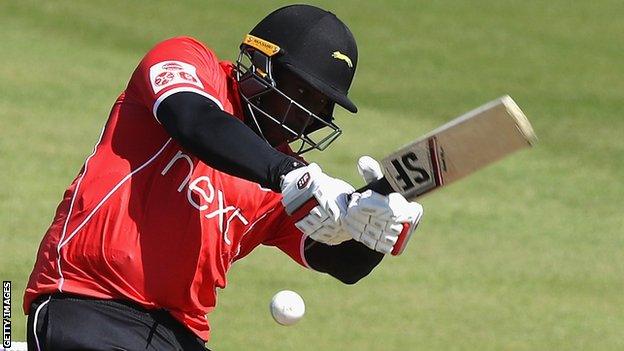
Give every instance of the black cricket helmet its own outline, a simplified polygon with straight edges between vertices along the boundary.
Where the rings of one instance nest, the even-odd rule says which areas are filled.
[[[347,96],[357,65],[357,47],[352,33],[334,14],[313,6],[305,5],[290,5],[274,11],[257,24],[243,40],[237,62],[237,77],[240,93],[259,133],[266,138],[267,131],[262,128],[268,119],[270,127],[280,127],[287,137],[289,143],[300,139],[301,143],[297,153],[301,154],[312,149],[323,150],[343,132],[333,121],[333,108],[335,103],[355,114],[358,108]],[[293,81],[301,83],[293,88]],[[268,105],[282,105],[278,109]],[[314,132],[324,130],[320,135]]]

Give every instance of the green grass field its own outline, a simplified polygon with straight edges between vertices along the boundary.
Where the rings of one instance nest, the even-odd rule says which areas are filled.
[[[426,216],[404,256],[386,259],[370,276],[354,286],[345,286],[332,279],[300,268],[277,250],[262,247],[232,268],[228,289],[221,291],[218,309],[211,317],[214,334],[209,346],[218,350],[599,350],[624,350],[624,184],[624,69],[622,51],[624,32],[621,1],[543,1],[458,1],[314,2],[333,11],[350,26],[359,43],[360,61],[351,95],[362,111],[355,117],[339,112],[338,121],[346,132],[327,152],[308,155],[331,173],[360,185],[354,163],[362,153],[379,157],[457,115],[506,93],[513,95],[531,120],[541,141],[535,149],[522,152],[440,192],[422,199]],[[13,340],[23,340],[25,319],[21,314],[21,297],[41,238],[53,216],[58,201],[92,149],[111,106],[143,54],[158,41],[174,35],[192,35],[210,45],[223,59],[234,60],[240,39],[261,17],[284,2],[198,1],[100,1],[1,1],[0,9],[0,279],[13,281]],[[281,288],[298,291],[307,302],[307,316],[293,328],[274,324],[267,310],[270,297]]]

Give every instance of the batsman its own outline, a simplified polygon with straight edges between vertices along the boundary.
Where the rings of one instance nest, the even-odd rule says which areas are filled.
[[[358,194],[350,184],[325,173],[319,165],[306,162],[300,155],[312,149],[323,150],[342,133],[332,115],[336,104],[355,114],[358,110],[347,94],[357,68],[358,54],[353,34],[334,14],[310,5],[291,5],[275,10],[260,22],[244,37],[236,63],[219,60],[211,49],[191,37],[177,37],[160,42],[145,55],[133,73],[126,88],[116,100],[97,144],[63,197],[53,221],[39,247],[37,259],[25,293],[24,310],[28,316],[28,341],[30,350],[204,350],[210,334],[208,315],[216,307],[217,289],[226,288],[228,268],[260,245],[276,246],[303,267],[330,275],[349,285],[368,275],[387,253],[402,251],[423,214],[422,206],[395,193],[385,196],[369,191]],[[362,158],[357,167],[367,182],[381,177],[380,167],[372,158]]]

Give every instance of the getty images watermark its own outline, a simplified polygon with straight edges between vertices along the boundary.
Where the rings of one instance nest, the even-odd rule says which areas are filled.
[[[3,348],[11,348],[11,285],[11,281],[3,281],[2,290],[2,306],[3,306],[2,310],[3,342],[2,341]]]

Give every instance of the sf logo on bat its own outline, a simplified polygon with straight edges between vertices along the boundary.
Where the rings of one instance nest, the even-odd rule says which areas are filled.
[[[419,196],[429,191],[442,184],[441,174],[440,169],[439,154],[435,138],[432,138],[427,141],[420,143],[414,145],[408,149],[390,156],[383,161],[384,166],[390,176],[388,180],[393,186],[394,189],[402,189],[401,193],[407,196]]]
[[[427,171],[418,165],[418,156],[413,152],[408,152],[399,159],[393,159],[391,162],[398,174],[395,179],[402,181],[404,185],[402,186],[403,190],[408,191],[416,186],[416,184],[420,185],[428,181],[431,177]],[[409,170],[410,174],[407,174]]]

